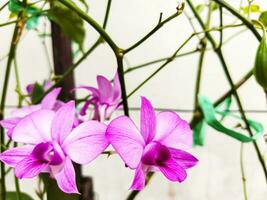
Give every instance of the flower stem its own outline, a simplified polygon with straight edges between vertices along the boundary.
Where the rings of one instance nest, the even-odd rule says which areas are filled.
[[[9,80],[12,63],[14,58],[18,42],[20,38],[22,31],[24,27],[24,23],[22,13],[19,13],[18,19],[19,19],[15,26],[14,30],[10,47],[9,54],[7,62],[5,75],[4,80],[2,93],[0,107],[0,120],[4,119],[4,112],[8,87]],[[6,199],[6,194],[5,175],[5,167],[3,162],[1,162],[1,199]],[[0,149],[2,153],[6,149],[2,148],[5,143],[5,138],[4,131],[3,127],[0,127],[0,131],[1,147]]]
[[[246,126],[246,128],[250,136],[254,135],[253,134],[251,130],[245,113],[241,101],[234,84],[224,57],[222,52],[221,45],[217,45],[215,41],[209,32],[205,32],[206,36],[212,45],[213,48],[220,61],[227,79],[233,91],[233,94],[236,100],[242,118]],[[267,167],[266,167],[264,159],[256,142],[253,142],[253,144],[257,154],[259,160],[264,172],[266,181],[267,183]],[[199,23],[203,30],[206,30],[206,27],[200,16],[191,1],[192,0],[186,0],[189,5],[190,8],[194,14]],[[222,32],[220,32],[220,37],[222,37]],[[242,20],[242,22],[246,21],[247,20]],[[253,31],[255,29],[249,29]],[[257,37],[255,33],[253,32],[255,35]],[[244,24],[247,25],[249,24]]]
[[[151,31],[138,41],[134,44],[128,48],[124,50],[124,54],[128,53],[129,52],[134,49],[140,45],[156,32],[167,23],[181,14],[184,8],[184,4],[180,5],[182,6],[177,7],[177,11],[173,14],[167,18],[165,20],[161,21],[162,14],[160,15],[160,19],[158,23]]]
[[[248,200],[247,188],[246,181],[246,177],[244,167],[244,161],[243,159],[244,155],[243,157],[244,149],[244,145],[245,144],[241,143],[240,152],[240,165],[242,180],[243,188],[244,200]]]

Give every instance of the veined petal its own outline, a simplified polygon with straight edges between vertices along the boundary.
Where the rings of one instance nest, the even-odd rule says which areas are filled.
[[[21,161],[26,157],[30,155],[34,147],[35,146],[28,145],[24,145],[26,146],[12,148],[7,150],[0,154],[0,160],[6,164],[12,167],[14,167]]]
[[[104,77],[104,76],[99,75],[97,76],[97,80],[100,96],[100,102],[104,102],[108,103],[108,102],[112,101],[113,96],[112,98],[113,89],[111,84],[109,80]]]
[[[97,121],[89,121],[83,123],[78,126],[68,135],[63,144],[63,148],[66,153],[71,159],[73,161],[80,164],[86,164],[92,161],[93,160],[105,150],[109,144],[105,135],[106,129],[106,125],[101,123]]]
[[[54,173],[52,168],[52,171],[53,175],[55,178],[57,182],[58,186],[63,192],[68,193],[79,193],[77,188],[76,181],[76,177],[74,168],[72,163],[70,159],[67,157],[66,159],[63,167],[59,172],[55,173]]]
[[[145,171],[142,169],[142,165],[141,163],[135,171],[135,174],[134,179],[130,188],[130,189],[134,190],[138,190],[139,191],[143,189],[145,187],[146,175]]]
[[[21,108],[16,109],[11,112],[12,117],[16,117],[21,118],[26,116],[32,113],[41,109],[41,105],[39,104],[37,105],[25,106]]]
[[[15,173],[16,177],[20,179],[23,178],[32,178],[36,176],[40,173],[44,171],[46,171],[48,165],[47,163],[43,163],[41,162],[33,156],[32,157],[31,155],[26,157],[16,165],[15,169]]]
[[[156,134],[154,140],[154,141],[158,141],[162,144],[168,147],[171,147],[177,149],[183,149],[185,150],[191,148],[193,139],[192,138],[192,131],[188,123],[184,120],[179,117],[176,113],[172,112],[162,112],[157,115],[157,127]]]
[[[55,88],[44,97],[41,103],[42,108],[45,109],[53,109],[54,106],[57,100],[57,98],[61,90],[61,88]]]
[[[160,171],[164,174],[164,176],[170,180],[171,181],[176,181],[181,182],[185,180],[187,176],[187,174],[184,168],[177,164],[174,160],[171,159],[167,162],[166,162],[164,166],[159,166]]]
[[[155,112],[150,102],[145,97],[141,97],[141,116],[140,120],[141,132],[143,136],[145,141],[148,143],[154,138],[156,129],[156,117]]]
[[[122,159],[126,164],[128,166],[132,169],[133,169],[137,168],[141,160],[144,148],[144,141],[140,133],[135,125],[131,119],[125,116],[120,116],[112,121],[108,126],[106,133],[108,139],[116,151],[120,156]]]
[[[62,144],[64,140],[69,134],[71,131],[73,127],[75,116],[75,105],[74,101],[70,101],[61,107],[56,113],[52,123],[52,138],[56,140],[59,144]]]
[[[177,164],[185,169],[190,168],[196,165],[198,161],[198,159],[194,157],[194,156],[189,153],[182,150],[170,148],[168,148],[172,158]]]
[[[12,139],[17,142],[32,144],[36,144],[47,141],[51,141],[51,127],[52,121],[56,113],[50,110],[40,110],[31,114],[20,120],[20,121],[16,126],[13,131],[12,135]]]
[[[4,128],[7,129],[7,135],[11,138],[13,130],[17,124],[21,119],[22,118],[14,117],[16,118],[11,118],[5,119],[0,121],[0,125]]]

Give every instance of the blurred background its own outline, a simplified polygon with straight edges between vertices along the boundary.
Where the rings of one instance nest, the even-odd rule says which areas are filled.
[[[146,188],[135,199],[142,200],[233,200],[244,199],[243,195],[240,165],[240,143],[208,127],[204,147],[194,147],[191,152],[201,161],[196,167],[188,171],[188,177],[184,183],[171,183],[160,174],[156,174]],[[184,109],[190,111],[177,113],[185,119],[190,120],[192,115],[195,82],[199,53],[176,59],[160,72],[129,99],[130,108],[140,107],[140,96],[146,96],[152,103],[154,107],[166,109]],[[174,13],[178,4],[177,0],[137,0],[133,1],[119,0],[113,0],[109,19],[107,27],[107,31],[120,47],[127,48],[155,26],[162,11],[163,19]],[[186,5],[185,12],[162,28],[148,40],[127,55],[125,61],[125,68],[138,65],[156,59],[170,56],[193,31],[186,15],[193,16],[189,9]],[[84,168],[84,174],[93,177],[94,189],[97,200],[121,200],[127,197],[134,172],[127,169],[117,155],[106,156],[102,155],[93,162]],[[52,63],[51,41],[46,37],[45,42],[49,52],[49,61],[45,53],[43,42],[38,36],[36,31],[32,30],[24,32],[17,50],[17,60],[20,77],[23,88],[28,84],[37,81],[41,82],[49,77],[49,62]],[[222,47],[232,76],[236,82],[253,67],[256,50],[258,43],[253,35],[248,31],[242,31],[244,27],[224,30],[224,37],[228,38],[239,31],[243,32]],[[75,71],[75,80],[77,85],[96,85],[96,75],[100,74],[112,79],[116,71],[116,60],[110,48],[105,44],[101,44]],[[223,73],[222,68],[214,52],[210,51],[206,54],[203,72],[203,80],[201,84],[201,94],[215,100],[229,90],[229,85]],[[263,172],[252,144],[244,144],[244,163],[246,175],[249,200],[264,200],[267,196],[267,190]],[[267,114],[265,95],[253,77],[238,90],[246,110],[258,110],[266,112],[254,113],[247,113],[248,117],[260,122],[266,127],[267,121]],[[14,26],[10,25],[0,29],[0,87],[1,91],[6,61],[5,56],[8,51]],[[161,65],[159,63],[129,73],[125,76],[127,92],[131,92],[135,87]],[[90,14],[97,22],[102,23],[106,7],[107,0],[88,0]],[[15,76],[13,70],[10,80],[7,105],[17,105],[17,96],[15,92]],[[85,49],[91,46],[99,36],[89,25],[85,24],[86,34]],[[22,190],[33,195],[36,188],[37,180],[21,180]],[[194,50],[199,42],[196,38],[189,43],[185,47],[181,52]],[[258,141],[263,155],[267,156],[267,149],[264,141],[261,137]],[[9,174],[7,188],[14,190],[14,179],[12,173]],[[214,12],[210,23],[218,26],[219,12]],[[139,120],[139,110],[131,110],[130,114],[138,124]],[[0,22],[7,22],[9,12],[0,12]],[[267,3],[263,0],[253,1],[259,4],[262,10],[267,10]],[[232,15],[225,11],[225,23],[234,21]],[[45,25],[45,20],[41,20],[38,29],[43,30]],[[231,128],[236,124],[228,119],[225,123]],[[227,1],[236,6],[239,6],[240,1]],[[201,30],[196,21],[193,19],[196,29]],[[113,117],[123,114],[121,111],[117,111]],[[206,1],[194,0],[197,5]],[[11,109],[7,109],[6,116],[10,114]],[[51,29],[47,23],[46,30]],[[235,102],[231,108],[236,109]],[[84,93],[77,93],[82,97]],[[242,4],[248,3],[244,0]]]

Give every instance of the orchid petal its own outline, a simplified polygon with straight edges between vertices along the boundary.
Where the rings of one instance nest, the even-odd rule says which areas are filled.
[[[169,151],[171,154],[172,159],[180,166],[184,168],[185,169],[190,168],[196,165],[198,161],[198,159],[194,157],[194,156],[189,153],[182,150],[177,149],[169,148]]]
[[[162,144],[168,147],[171,147],[177,149],[181,149],[185,150],[191,148],[192,146],[192,131],[189,125],[186,121],[182,119],[174,112],[162,112],[157,115],[157,129],[154,141],[158,141]]]
[[[44,171],[46,171],[48,165],[47,163],[43,163],[38,160],[38,159],[31,155],[29,156],[28,156],[18,163],[15,168],[15,173],[16,177],[20,179],[23,178],[32,178],[36,176],[40,173]]]
[[[17,142],[19,142],[31,144],[36,144],[47,141],[51,141],[51,127],[52,121],[56,113],[50,110],[40,110],[31,114],[20,120],[20,121],[16,126],[13,131],[12,135],[12,139]]]
[[[61,88],[55,88],[44,97],[41,103],[42,108],[45,109],[53,109],[55,104],[57,100],[57,98],[61,90]]]
[[[155,112],[150,102],[145,97],[141,97],[141,102],[142,100],[141,107],[141,116],[140,120],[141,132],[146,143],[148,143],[154,138],[156,129],[156,117]]]
[[[106,133],[108,139],[116,151],[120,156],[122,159],[126,164],[128,166],[133,169],[137,168],[140,162],[142,155],[144,147],[144,141],[140,133],[135,125],[131,119],[125,116],[121,116],[113,120],[108,126]]]
[[[41,105],[39,104],[37,105],[25,106],[21,108],[13,110],[11,113],[12,117],[17,117],[21,118],[26,116],[32,113],[41,109]]]
[[[5,119],[1,121],[0,120],[0,124],[3,128],[7,129],[7,134],[11,139],[13,130],[18,123],[21,119],[22,118],[8,118],[10,119]]]
[[[76,181],[76,177],[74,168],[72,163],[70,159],[68,158],[66,158],[63,168],[58,172],[56,173],[53,172],[53,169],[52,171],[53,175],[55,178],[57,182],[58,186],[63,192],[68,193],[79,193],[77,188]]]
[[[135,174],[134,179],[130,188],[130,189],[134,190],[138,190],[138,191],[142,190],[145,186],[146,174],[142,168],[142,167],[141,163],[135,171]]]
[[[26,145],[28,146],[17,147],[9,149],[0,154],[0,160],[6,164],[12,167],[14,167],[21,161],[26,157],[30,155],[34,147],[35,146]]]
[[[104,77],[104,76],[99,75],[97,76],[97,80],[100,96],[100,101],[103,102],[110,102],[108,101],[112,100],[112,96],[113,90],[112,86],[109,80]]]
[[[67,137],[62,145],[67,155],[75,162],[81,164],[86,164],[92,161],[93,160],[105,150],[109,144],[107,140],[105,135],[106,129],[106,125],[101,123],[97,121],[89,121],[81,124],[74,129],[73,130]]]
[[[114,78],[113,93],[113,101],[115,102],[121,99],[121,87],[119,78],[118,73],[116,73]]]
[[[185,180],[187,176],[187,174],[184,168],[176,163],[174,160],[171,159],[167,162],[166,162],[164,166],[159,166],[160,171],[164,174],[164,176],[170,180],[171,181],[176,181],[181,182]]]
[[[74,101],[70,101],[61,107],[56,113],[52,123],[52,138],[56,140],[59,144],[62,144],[64,140],[71,131],[73,127],[75,116],[75,105]]]

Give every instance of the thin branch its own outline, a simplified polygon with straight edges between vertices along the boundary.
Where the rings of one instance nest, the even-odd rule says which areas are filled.
[[[128,48],[124,50],[124,54],[128,53],[129,52],[134,49],[140,45],[149,38],[162,27],[167,23],[181,14],[184,8],[184,4],[181,4],[181,6],[177,7],[177,11],[173,14],[164,20],[162,22],[161,18],[162,20],[162,13],[160,14],[160,18],[158,23],[151,31],[138,41],[134,44]]]
[[[221,49],[219,44],[219,47],[209,32],[205,32],[206,36],[212,45],[213,48],[220,61],[223,68],[225,74],[230,85],[233,90],[233,94],[236,100],[238,107],[240,111],[241,116],[246,126],[246,128],[250,136],[254,135],[250,127],[245,113],[239,96],[237,92],[234,88],[235,86],[231,76],[229,72],[228,67],[227,65]],[[263,169],[265,175],[266,181],[267,183],[267,168],[264,159],[256,142],[253,142],[258,158]],[[196,17],[203,30],[206,30],[206,27],[200,16],[196,10],[194,6],[191,1],[192,0],[187,0],[188,3],[190,8]],[[196,118],[199,116],[195,116]],[[222,37],[222,36],[223,35],[219,36]]]
[[[90,24],[101,36],[108,44],[111,48],[115,54],[117,54],[119,49],[118,47],[105,30],[101,25],[100,25],[91,17],[85,12],[83,11],[72,2],[69,0],[57,0],[60,2],[70,9],[77,13],[80,17]]]
[[[241,143],[240,152],[240,166],[242,182],[243,188],[244,200],[248,200],[247,188],[246,179],[245,171],[244,166],[244,161],[243,159],[244,155],[243,156],[244,150],[244,145],[245,144]]]

